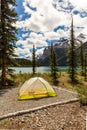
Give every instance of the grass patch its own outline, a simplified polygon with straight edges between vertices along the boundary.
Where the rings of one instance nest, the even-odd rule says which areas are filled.
[[[42,77],[43,78],[51,84],[52,84],[51,77],[50,73],[38,73],[34,75],[31,73],[25,73],[23,74],[14,74],[14,78],[15,86],[20,86],[27,80],[28,80],[33,77]]]
[[[72,84],[70,81],[69,75],[68,74],[63,72],[60,77],[59,80],[59,86],[73,91],[77,91],[80,103],[83,105],[87,105],[87,83],[84,79],[84,77],[80,75],[80,73],[77,74],[77,81],[79,81],[75,84]]]
[[[80,100],[79,99],[80,103],[80,104],[85,105],[87,105],[87,86],[83,85],[78,85],[77,92],[78,92],[78,96]]]

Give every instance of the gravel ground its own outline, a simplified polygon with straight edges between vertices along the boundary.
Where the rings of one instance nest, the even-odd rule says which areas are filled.
[[[54,88],[57,94],[57,96],[55,97],[44,98],[36,100],[32,100],[18,101],[18,93],[17,95],[19,88],[11,88],[13,89],[9,89],[1,91],[0,92],[0,116],[7,115],[5,114],[12,113],[18,111],[29,109],[30,109],[41,106],[46,105],[48,105],[52,103],[65,101],[69,100],[73,100],[72,99],[77,97],[77,94],[75,93],[70,92],[64,89],[58,88]]]
[[[60,105],[53,106],[40,110],[19,116],[18,116],[11,118],[5,119],[0,122],[0,130],[4,129],[5,130],[9,129],[10,130],[14,130],[12,129],[19,130],[86,130],[86,123],[85,119],[86,115],[87,107],[81,107],[79,103],[80,102],[75,102],[71,103]]]
[[[79,103],[80,102],[75,102],[66,104],[51,106],[46,108],[40,109],[42,110],[37,110],[33,112],[29,112],[29,113],[18,116],[11,117],[0,121],[0,130],[14,130],[12,129],[21,130],[86,130],[86,123],[85,119],[86,115],[87,107],[81,107]],[[30,109],[38,107],[45,105],[48,105],[52,103],[59,102],[63,102],[69,100],[71,100],[77,97],[77,94],[60,88],[54,88],[57,94],[57,96],[55,97],[44,98],[36,100],[32,100],[18,101],[18,95],[17,95],[19,88],[11,88],[13,89],[9,89],[1,91],[0,92],[0,117],[9,113],[13,113],[18,111]]]

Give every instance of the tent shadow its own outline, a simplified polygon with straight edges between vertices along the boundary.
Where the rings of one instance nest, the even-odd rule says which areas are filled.
[[[11,86],[7,87],[9,86],[6,87],[2,89],[0,89],[0,96],[1,96],[10,90],[14,88],[14,87]]]
[[[4,93],[8,92],[8,89],[1,89],[0,91],[0,95],[1,97]]]

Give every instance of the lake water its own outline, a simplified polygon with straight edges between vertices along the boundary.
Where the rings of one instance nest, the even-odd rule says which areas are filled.
[[[10,69],[14,69],[15,70],[14,73],[32,73],[32,67],[10,67]],[[50,72],[50,67],[36,67],[36,71],[38,74],[38,72],[42,73],[46,72]],[[64,66],[60,66],[62,67],[58,67],[59,71],[64,72],[66,72],[68,68],[69,67]]]

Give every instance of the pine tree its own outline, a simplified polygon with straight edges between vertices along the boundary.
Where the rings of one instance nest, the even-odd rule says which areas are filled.
[[[32,70],[34,75],[36,71],[36,70],[35,66],[36,68],[36,66],[35,53],[35,45],[33,45],[32,58]]]
[[[56,57],[56,55],[54,49],[53,44],[51,44],[50,55],[50,65],[51,71],[52,81],[54,85],[57,85],[58,83],[57,68]]]
[[[6,80],[6,71],[8,67],[8,66],[11,62],[12,55],[13,57],[14,55],[15,41],[17,40],[16,37],[17,31],[16,27],[13,26],[13,25],[16,21],[17,13],[16,13],[14,8],[16,5],[16,1],[14,0],[1,0],[1,8],[0,19],[1,17],[0,24],[0,52],[1,66],[2,70],[1,79],[1,83],[2,89],[4,85],[5,86],[7,81]]]
[[[87,57],[85,53],[84,62],[84,69],[83,67],[84,71],[84,76],[86,82],[87,80]]]
[[[70,38],[70,46],[68,56],[68,61],[69,69],[69,73],[72,83],[76,82],[76,73],[77,65],[76,52],[75,39],[74,33],[73,20],[73,16],[72,19],[71,25]]]
[[[81,62],[81,75],[84,75],[84,57],[83,48],[82,41],[80,41],[81,45],[80,48],[81,52],[80,50]]]

